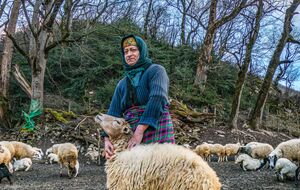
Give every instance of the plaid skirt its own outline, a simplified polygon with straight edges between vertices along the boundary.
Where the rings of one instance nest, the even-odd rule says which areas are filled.
[[[162,115],[159,119],[158,125],[156,128],[152,127],[148,127],[144,133],[142,141],[142,143],[146,144],[155,143],[170,143],[175,144],[174,131],[173,125],[172,122],[168,108],[166,107]],[[125,120],[129,123],[132,130],[135,131],[138,125],[140,118],[144,112],[145,108],[145,106],[135,106],[130,108],[125,111],[124,116]]]

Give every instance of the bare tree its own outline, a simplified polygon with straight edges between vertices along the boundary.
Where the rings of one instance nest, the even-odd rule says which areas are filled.
[[[250,122],[250,126],[254,129],[258,129],[261,124],[263,111],[268,95],[269,90],[272,83],[272,80],[275,73],[276,69],[280,63],[280,57],[282,52],[285,47],[285,46],[289,39],[293,39],[290,33],[291,33],[292,29],[292,19],[295,14],[295,9],[299,6],[300,2],[300,0],[293,0],[293,1],[290,7],[286,10],[283,28],[283,33],[282,31],[281,37],[278,43],[271,59],[269,63],[267,71],[263,81],[263,83],[259,92],[257,100],[253,111],[251,115]]]
[[[218,28],[236,17],[243,8],[246,7],[246,0],[241,0],[235,7],[232,11],[225,16],[218,19],[217,18],[217,5],[218,1],[216,0],[211,0],[207,30],[204,39],[203,43],[199,50],[199,56],[197,66],[196,74],[194,82],[194,85],[198,87],[203,91],[205,87],[207,79],[207,72],[212,62],[212,53],[215,35]]]
[[[235,129],[237,129],[237,123],[240,104],[243,89],[244,85],[247,75],[249,65],[251,61],[251,57],[252,51],[253,48],[259,33],[260,26],[260,22],[263,14],[263,4],[264,6],[263,0],[259,0],[259,1],[255,18],[255,22],[253,28],[249,36],[249,40],[246,46],[246,51],[245,56],[242,67],[241,68],[238,74],[238,78],[236,82],[235,89],[235,91],[232,102],[232,106],[230,115],[229,124],[230,128]]]
[[[147,10],[145,17],[144,28],[143,26],[144,30],[144,38],[147,39],[148,35],[148,27],[151,17],[151,15],[150,15],[153,5],[153,0],[149,0],[149,2]]]
[[[3,125],[8,128],[10,128],[9,116],[8,111],[9,104],[8,99],[9,94],[8,94],[11,65],[12,56],[13,50],[13,44],[11,40],[6,36],[4,39],[4,48],[1,63],[1,71],[0,92],[0,98],[1,96],[0,105],[0,120],[2,124]],[[16,25],[19,13],[21,2],[20,0],[16,0],[13,4],[10,15],[8,25],[7,23],[6,29],[7,33],[11,34],[15,33]]]

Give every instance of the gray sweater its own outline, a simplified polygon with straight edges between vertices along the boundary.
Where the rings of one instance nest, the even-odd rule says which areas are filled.
[[[136,94],[138,101],[140,105],[145,105],[146,107],[144,112],[140,119],[139,124],[146,124],[152,127],[157,128],[158,121],[163,112],[165,106],[169,104],[168,99],[169,79],[166,72],[165,68],[163,66],[156,64],[152,64],[143,74],[136,89]],[[126,81],[126,77],[122,78],[117,85],[107,114],[117,117],[123,117],[123,113],[132,106],[126,101],[127,88]]]

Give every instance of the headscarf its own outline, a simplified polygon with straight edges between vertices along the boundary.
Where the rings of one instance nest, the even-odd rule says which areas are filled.
[[[148,57],[148,50],[147,46],[145,42],[141,37],[137,36],[131,34],[131,35],[126,36],[122,39],[121,43],[122,63],[124,67],[125,71],[126,80],[127,80],[128,93],[126,96],[127,101],[133,104],[137,104],[137,99],[135,89],[136,88],[142,75],[147,68],[152,64],[152,60]],[[131,66],[126,63],[124,51],[123,46],[124,41],[129,38],[134,38],[134,41],[135,40],[140,53],[139,58],[136,64],[132,66]],[[135,102],[131,102],[132,99]]]

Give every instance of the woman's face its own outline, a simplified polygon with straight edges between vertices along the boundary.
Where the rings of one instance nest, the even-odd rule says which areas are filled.
[[[136,64],[140,56],[140,54],[139,50],[137,46],[128,46],[124,48],[124,52],[125,60],[128,65],[132,66]]]

